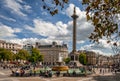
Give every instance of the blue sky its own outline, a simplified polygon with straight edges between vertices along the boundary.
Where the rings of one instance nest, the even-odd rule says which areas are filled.
[[[76,9],[76,12],[79,17],[77,20],[77,50],[87,50],[94,51],[101,54],[112,54],[112,51],[109,45],[107,45],[106,41],[103,39],[102,39],[100,44],[98,45],[99,44],[90,43],[88,38],[89,34],[93,31],[94,27],[91,23],[92,22],[87,22],[86,19],[84,8],[81,3],[81,0],[70,0],[70,1],[67,5],[66,4],[64,9],[59,11],[59,13],[53,16],[50,15],[49,12],[43,9],[42,6],[43,5],[41,0],[0,0],[0,39],[12,42],[21,44],[29,42],[32,43],[33,43],[40,40],[41,44],[49,44],[54,41],[58,42],[60,44],[64,43],[68,44],[69,51],[71,51],[72,47],[72,20],[71,16],[73,13],[73,9],[75,5]]]

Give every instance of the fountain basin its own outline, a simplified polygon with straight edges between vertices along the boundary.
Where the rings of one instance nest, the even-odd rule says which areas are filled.
[[[52,67],[52,70],[55,71],[68,71],[69,69],[69,67],[67,66],[56,66]]]

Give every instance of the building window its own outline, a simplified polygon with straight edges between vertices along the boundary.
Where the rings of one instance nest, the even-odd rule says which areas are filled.
[[[74,56],[71,56],[71,60],[74,60]]]

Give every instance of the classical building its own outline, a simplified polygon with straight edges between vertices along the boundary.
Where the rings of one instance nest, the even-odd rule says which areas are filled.
[[[120,54],[115,55],[113,56],[109,56],[97,53],[96,53],[92,51],[82,50],[77,51],[80,53],[78,54],[83,53],[87,54],[86,55],[87,64],[90,65],[104,66],[110,66],[116,63],[116,64],[119,63],[120,63]]]
[[[95,52],[91,51],[86,51],[86,57],[88,66],[89,65],[96,65],[97,59],[96,60],[97,57]]]
[[[115,64],[119,64],[120,66],[120,54],[117,54],[113,56],[114,65]]]
[[[91,51],[84,50],[80,50],[78,51],[80,55],[80,53],[85,53],[86,55],[87,64],[90,65],[96,65],[97,60],[96,57],[97,59],[97,54],[95,52]]]
[[[116,63],[119,62],[120,62],[120,54],[117,54],[113,56],[114,60]]]
[[[2,48],[10,50],[14,53],[16,53],[14,54],[18,53],[18,51],[23,47],[21,45],[14,43],[7,42],[2,40],[0,40],[0,48]]]
[[[97,57],[96,61],[97,59],[97,65],[100,66],[105,66],[103,67],[108,66],[114,65],[113,64],[113,58],[114,57],[105,55],[99,54],[98,53]]]
[[[112,56],[108,56],[108,60],[107,58],[108,62],[108,66],[112,66],[114,63],[113,57]]]
[[[98,60],[99,60],[98,63],[99,66],[103,66],[108,65],[108,63],[109,59],[108,61],[109,57],[104,55],[99,55]]]
[[[45,65],[53,65],[57,62],[59,61],[59,56],[63,57],[61,58],[63,59],[68,57],[68,48],[66,44],[59,45],[55,42],[54,42],[50,45],[42,45],[38,42],[37,41],[35,47],[39,49],[41,54],[42,54],[44,58],[43,63]]]

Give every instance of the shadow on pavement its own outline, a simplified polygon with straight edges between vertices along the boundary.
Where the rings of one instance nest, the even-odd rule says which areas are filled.
[[[95,76],[92,78],[96,81],[120,81],[120,73],[116,73],[118,74],[111,75],[107,75]]]

